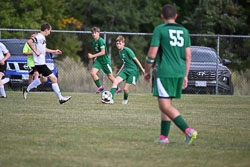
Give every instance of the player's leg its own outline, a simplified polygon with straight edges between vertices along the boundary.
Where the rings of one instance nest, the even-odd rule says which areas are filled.
[[[119,84],[119,83],[123,81],[123,77],[122,79],[121,76],[117,76],[114,80],[112,86],[112,87],[110,91],[112,95],[112,99],[114,99],[114,96],[116,91]]]
[[[128,102],[129,88],[131,85],[132,84],[126,83],[125,82],[124,89],[124,97],[122,103],[123,104],[127,104]]]
[[[102,68],[103,71],[107,76],[112,83],[114,82],[115,78],[113,75],[111,65],[111,63],[106,63],[108,64],[103,65]],[[115,92],[115,94],[117,94],[121,92],[121,90],[117,85],[117,88]]]
[[[161,126],[160,135],[160,139],[157,141],[160,143],[169,143],[169,139],[168,138],[171,124],[171,120],[165,113],[161,112]]]
[[[102,65],[98,62],[100,61],[96,61],[93,66],[90,73],[92,78],[95,83],[97,87],[96,93],[100,93],[104,89],[100,82],[99,78],[97,74],[100,69],[102,69]]]
[[[1,98],[6,98],[7,97],[5,92],[4,85],[2,82],[2,79],[4,75],[4,73],[0,71],[0,88]]]
[[[57,96],[60,104],[62,104],[66,102],[71,99],[71,96],[69,96],[63,97],[61,94],[59,86],[57,82],[57,77],[52,73],[47,77],[51,80],[52,84],[52,88],[55,93]]]
[[[188,125],[181,115],[179,111],[174,107],[172,106],[171,101],[172,103],[172,98],[180,98],[183,79],[178,79],[180,78],[174,79],[176,78],[167,79],[163,79],[157,78],[157,87],[156,91],[158,91],[158,98],[159,106],[160,110],[170,118],[176,125],[187,137],[186,144],[191,144],[194,138],[196,138],[198,132],[193,129],[190,129]],[[155,91],[154,89],[154,93],[155,95]]]

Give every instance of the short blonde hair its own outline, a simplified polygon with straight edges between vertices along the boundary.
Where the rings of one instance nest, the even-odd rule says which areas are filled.
[[[91,30],[92,34],[94,32],[99,32],[100,34],[100,28],[98,27],[93,27]]]
[[[116,38],[116,42],[117,41],[125,43],[125,38],[121,35],[120,35]]]

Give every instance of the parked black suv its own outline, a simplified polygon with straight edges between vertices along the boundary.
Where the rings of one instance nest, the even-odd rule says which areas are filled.
[[[228,94],[233,95],[234,93],[234,87],[231,78],[231,71],[224,65],[227,65],[231,63],[231,61],[227,59],[223,59],[223,63],[220,57],[218,57],[214,49],[208,47],[198,46],[191,46],[192,57],[189,74],[188,77],[188,87],[182,91],[184,92],[182,93],[197,94],[215,94],[216,92],[216,75],[218,75],[218,93],[221,94]],[[152,78],[152,83],[154,83],[153,79],[154,80],[156,72],[156,68],[154,68]],[[218,65],[217,67],[217,63],[218,61]]]
[[[188,78],[188,86],[184,91],[183,89],[183,93],[208,93],[215,94],[216,92],[216,75],[218,75],[218,93],[221,94],[228,94],[233,95],[234,91],[234,87],[231,78],[232,72],[224,65],[228,65],[232,62],[231,61],[227,59],[221,60],[221,59],[216,53],[214,49],[207,47],[197,46],[193,46],[191,47],[192,57],[191,64],[189,73]],[[217,63],[218,61],[218,65],[217,67]]]

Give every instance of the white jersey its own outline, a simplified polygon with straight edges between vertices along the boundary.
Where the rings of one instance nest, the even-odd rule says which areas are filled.
[[[46,54],[46,41],[45,36],[44,36],[40,33],[39,33],[34,37],[32,38],[34,47],[37,51],[41,52],[41,53],[38,57],[33,51],[33,55],[34,65],[42,65],[46,64],[45,60]]]
[[[9,52],[5,45],[4,44],[0,42],[0,61],[4,58],[4,54],[7,54]]]

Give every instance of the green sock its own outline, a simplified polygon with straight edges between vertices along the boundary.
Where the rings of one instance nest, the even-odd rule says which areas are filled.
[[[99,88],[101,85],[99,78],[98,80],[94,81],[97,87]]]
[[[161,123],[161,135],[168,136],[170,130],[171,122],[172,121],[168,121],[162,120]]]
[[[117,88],[111,88],[110,93],[111,91],[112,97],[113,100],[114,98],[114,96]]]
[[[190,127],[187,125],[189,124],[187,124],[181,115],[178,116],[173,120],[177,127],[183,131],[185,134],[185,129]]]
[[[128,99],[128,93],[126,94],[125,92],[124,95],[124,100],[127,100]]]

